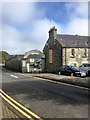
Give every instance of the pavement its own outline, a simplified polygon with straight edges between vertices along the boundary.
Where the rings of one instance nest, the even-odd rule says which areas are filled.
[[[25,116],[24,116],[18,111],[7,102],[3,99],[4,100],[0,101],[1,105],[0,103],[1,109],[1,115],[0,119],[3,120],[27,120]]]
[[[55,74],[49,73],[39,73],[41,74],[36,73],[32,74],[28,73],[23,74],[25,73],[21,73],[24,75],[30,77],[37,77],[51,80],[55,81],[62,82],[74,85],[76,85],[84,87],[90,88],[90,83],[89,85],[90,81],[90,77],[82,77],[68,76]]]
[[[19,116],[10,109],[6,104],[2,102],[2,118],[3,120],[8,119],[16,119],[20,120]]]

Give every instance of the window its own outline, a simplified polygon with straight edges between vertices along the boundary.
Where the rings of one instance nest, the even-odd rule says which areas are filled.
[[[52,50],[49,50],[49,63],[53,63],[52,60],[52,56],[53,58],[52,54]]]
[[[85,47],[84,50],[84,55],[82,56],[86,57],[87,55],[87,51]]]
[[[71,51],[71,57],[75,57],[75,49],[72,48]]]
[[[31,58],[30,57],[30,61],[31,63],[35,61],[35,59]]]
[[[22,66],[25,67],[26,65],[26,61],[24,59],[22,62]]]

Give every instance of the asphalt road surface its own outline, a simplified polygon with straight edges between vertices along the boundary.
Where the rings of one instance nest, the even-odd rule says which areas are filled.
[[[44,79],[38,79],[31,77],[27,77],[19,74],[15,74],[15,72],[11,72],[4,69],[2,69],[2,75],[2,79],[1,76],[0,74],[0,80],[1,79],[3,80],[1,81],[0,82],[0,87],[2,87],[2,90],[15,100],[17,101],[38,115],[42,118],[55,118],[53,119],[60,118],[88,118],[89,107],[88,100],[88,90],[86,90],[72,86],[55,83],[43,80]],[[0,68],[0,73],[1,74],[1,66]]]

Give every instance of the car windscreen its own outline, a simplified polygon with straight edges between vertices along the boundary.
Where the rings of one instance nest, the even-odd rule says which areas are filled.
[[[90,64],[83,64],[79,67],[90,67]]]
[[[90,64],[84,64],[84,67],[90,67]]]
[[[71,69],[75,70],[79,70],[79,68],[78,67],[70,66]]]

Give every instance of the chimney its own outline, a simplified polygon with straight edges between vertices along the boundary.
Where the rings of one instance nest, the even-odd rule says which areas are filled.
[[[56,39],[57,34],[57,30],[54,25],[49,31],[49,38],[53,38]]]

